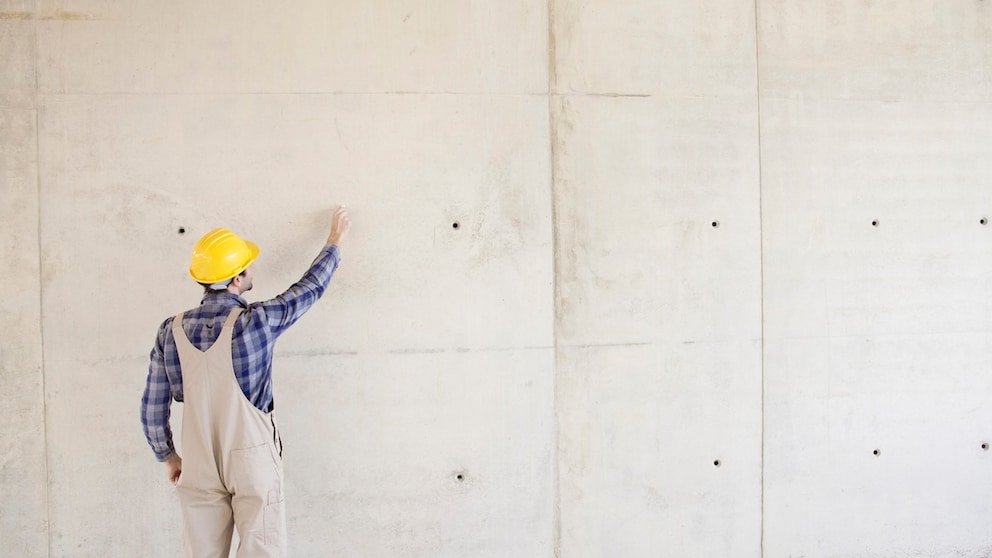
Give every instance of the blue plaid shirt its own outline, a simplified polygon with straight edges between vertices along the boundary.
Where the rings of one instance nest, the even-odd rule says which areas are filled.
[[[282,294],[270,300],[249,304],[240,296],[226,292],[205,294],[199,307],[184,312],[183,328],[192,344],[200,350],[207,350],[216,340],[231,309],[238,306],[246,309],[235,322],[232,343],[232,358],[236,377],[246,398],[262,411],[269,412],[273,407],[271,370],[274,345],[277,338],[292,325],[323,295],[340,260],[338,246],[328,245],[320,253],[303,277]],[[155,344],[150,354],[150,362],[146,386],[141,404],[141,418],[146,438],[159,461],[165,461],[175,453],[171,429],[169,424],[171,400],[183,401],[183,381],[179,358],[171,329],[174,317],[169,317],[160,326]]]

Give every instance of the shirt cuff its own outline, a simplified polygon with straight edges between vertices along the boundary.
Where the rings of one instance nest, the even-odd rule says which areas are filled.
[[[163,463],[170,459],[172,457],[177,455],[178,454],[174,451],[171,450],[162,456],[156,455],[157,460],[161,463]]]

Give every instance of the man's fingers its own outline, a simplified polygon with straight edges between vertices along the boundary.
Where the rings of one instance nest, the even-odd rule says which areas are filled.
[[[350,228],[351,223],[344,205],[340,205],[334,212],[332,217],[331,230],[328,237],[328,243],[339,243],[347,233]]]
[[[343,205],[334,213],[333,219],[333,223],[334,227],[340,230],[346,230],[350,224],[350,220]]]

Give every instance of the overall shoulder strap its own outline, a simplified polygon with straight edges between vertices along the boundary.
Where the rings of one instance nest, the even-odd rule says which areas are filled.
[[[241,314],[243,309],[237,306],[232,308],[225,321],[221,332],[218,337],[218,339],[225,337],[230,340],[233,336],[234,324]]]
[[[192,347],[192,344],[188,338],[188,337],[183,329],[182,324],[184,313],[180,313],[173,318],[172,327],[173,338],[177,344],[183,344]]]

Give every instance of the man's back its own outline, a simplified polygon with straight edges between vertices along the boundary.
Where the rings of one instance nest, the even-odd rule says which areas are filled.
[[[227,292],[205,294],[199,306],[183,313],[183,329],[191,343],[199,350],[206,350],[214,343],[230,310],[238,306],[245,310],[234,324],[231,355],[237,380],[245,396],[255,407],[268,413],[273,407],[271,369],[275,342],[282,333],[296,322],[323,294],[340,261],[338,247],[330,244],[323,249],[300,280],[280,295],[270,300],[248,304],[241,296]],[[143,401],[142,418],[147,439],[161,462],[174,452],[168,421],[170,400],[184,401],[182,372],[171,327],[174,318],[168,318],[161,325],[150,357],[149,374]]]

